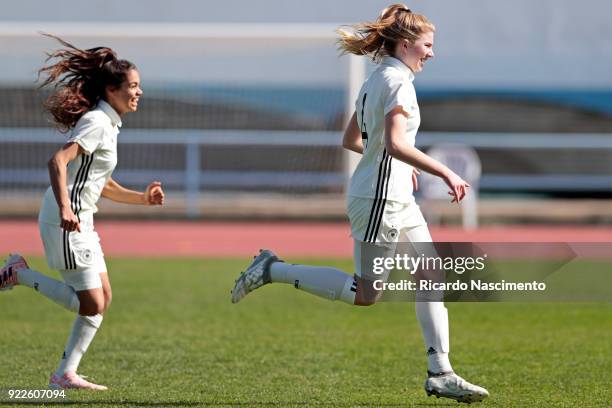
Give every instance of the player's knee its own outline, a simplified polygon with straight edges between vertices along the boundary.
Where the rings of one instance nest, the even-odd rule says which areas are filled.
[[[106,312],[109,308],[112,301],[112,294],[110,291],[107,293],[105,293],[104,306],[104,312]]]
[[[378,292],[374,293],[364,293],[360,296],[356,296],[355,303],[355,305],[362,306],[371,306],[377,303],[380,298],[382,294],[381,292]]]
[[[102,314],[105,309],[105,303],[102,301],[91,301],[89,302],[81,302],[79,309],[79,314],[83,316],[94,316],[98,314]]]
[[[108,299],[105,303],[103,313],[107,311],[110,307],[112,300],[113,299]]]
[[[360,306],[371,306],[375,304],[376,302],[376,300],[366,299],[356,299],[355,304],[355,305]]]
[[[100,314],[103,309],[104,308],[100,308],[93,306],[81,306],[79,310],[79,314],[83,316],[94,316],[98,314]]]
[[[357,291],[355,299],[355,305],[362,306],[369,306],[373,305],[379,301],[382,295],[382,291],[375,289],[373,283],[366,279],[357,278]]]
[[[97,313],[95,314],[103,314],[106,309],[106,307],[105,303],[101,302],[97,303],[95,308]]]

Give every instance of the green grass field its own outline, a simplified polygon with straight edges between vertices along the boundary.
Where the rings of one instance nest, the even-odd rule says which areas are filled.
[[[79,371],[110,387],[105,393],[73,392],[68,395],[74,406],[110,407],[115,406],[165,407],[194,406],[286,407],[325,406],[354,407],[459,406],[453,401],[426,397],[422,388],[426,370],[424,347],[412,303],[382,303],[370,308],[358,308],[319,299],[285,285],[270,285],[250,295],[238,305],[231,305],[229,292],[237,273],[249,260],[147,259],[112,259],[108,262],[114,294],[113,304]],[[518,407],[605,407],[611,405],[612,339],[612,303],[448,303],[451,325],[451,360],[457,373],[489,389],[492,398],[481,406]],[[0,388],[44,388],[61,354],[74,316],[29,289],[21,287],[0,295]],[[351,260],[300,260],[352,269]],[[31,267],[47,271],[43,259],[31,259]]]

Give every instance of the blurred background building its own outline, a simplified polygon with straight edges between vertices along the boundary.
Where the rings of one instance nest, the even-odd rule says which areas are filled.
[[[357,0],[299,2],[295,0],[245,1],[58,1],[25,0],[4,5],[0,23],[0,181],[0,217],[34,216],[47,183],[46,160],[66,137],[55,132],[41,104],[49,93],[37,89],[37,70],[43,65],[45,53],[60,45],[38,32],[54,33],[81,48],[108,45],[139,67],[145,93],[137,113],[126,115],[120,137],[119,164],[114,178],[130,187],[141,188],[153,180],[162,180],[169,194],[168,206],[152,214],[156,217],[247,219],[259,218],[336,219],[344,218],[344,189],[354,159],[340,149],[341,132],[361,83],[373,65],[364,58],[337,56],[334,29],[340,25],[372,20],[388,2]],[[436,24],[435,57],[415,81],[422,117],[421,131],[416,141],[423,150],[442,145],[470,147],[476,152],[481,168],[477,209],[479,223],[612,223],[612,27],[608,22],[612,4],[603,0],[559,1],[415,0],[407,4],[413,11],[427,15]],[[425,207],[430,219],[445,224],[462,222],[461,208],[429,198]],[[136,208],[103,202],[100,217],[141,217]]]

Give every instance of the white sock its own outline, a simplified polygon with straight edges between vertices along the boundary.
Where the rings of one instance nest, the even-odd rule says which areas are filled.
[[[448,357],[449,349],[449,330],[447,310],[442,302],[415,302],[415,306],[417,317],[421,326],[428,356],[428,370],[433,373],[447,372],[453,370]]]
[[[76,372],[81,359],[91,343],[103,319],[102,315],[98,314],[93,316],[87,316],[77,315],[63,355],[58,368],[54,374],[61,376],[67,372]]]
[[[28,269],[22,269],[18,271],[17,276],[18,283],[32,288],[58,304],[72,312],[77,313],[79,309],[79,300],[73,288],[60,281],[51,278],[34,270]]]
[[[355,301],[356,287],[356,283],[353,276],[347,274],[336,268],[289,264],[282,262],[274,262],[270,268],[270,275],[272,282],[278,282],[290,284],[297,288],[320,297],[330,300],[340,300],[346,303],[353,305]]]

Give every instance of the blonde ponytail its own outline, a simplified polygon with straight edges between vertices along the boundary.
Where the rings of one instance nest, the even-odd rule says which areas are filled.
[[[435,31],[435,27],[425,16],[414,13],[403,4],[393,4],[383,10],[375,22],[368,22],[349,26],[350,30],[340,28],[336,31],[340,37],[337,42],[341,54],[367,55],[377,62],[385,55],[392,55],[398,40],[405,39],[413,43],[425,32]]]

